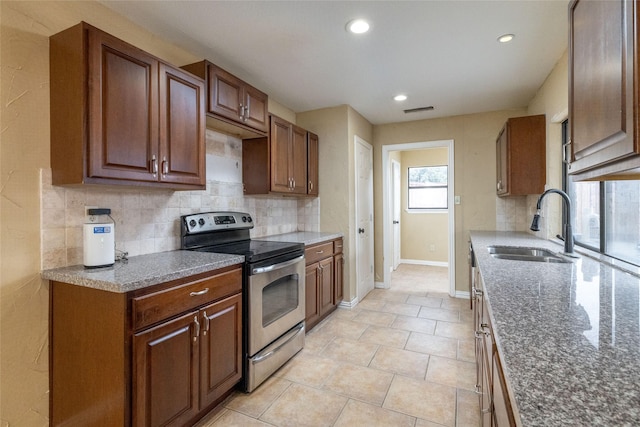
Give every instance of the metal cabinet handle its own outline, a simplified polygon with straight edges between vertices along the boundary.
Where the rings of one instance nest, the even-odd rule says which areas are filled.
[[[153,175],[156,176],[158,172],[158,161],[155,154],[153,154],[151,160],[151,167]]]
[[[243,121],[244,120],[245,110],[245,108],[243,104],[241,104],[239,105],[240,109],[240,117]]]
[[[194,343],[197,342],[197,338],[199,337],[200,331],[200,324],[198,321],[198,317],[196,314],[194,317],[195,331],[195,333],[193,339]]]
[[[168,161],[166,157],[167,156],[163,157],[162,168],[163,166],[163,175],[167,175],[169,172],[169,166]]]
[[[324,252],[324,250],[319,250],[321,251],[316,251],[316,254],[320,255],[318,254],[323,254]]]
[[[248,96],[246,100],[246,105],[245,112],[243,117],[243,121],[246,122],[247,122],[250,116],[250,99]]]
[[[210,320],[205,310],[203,313],[204,323],[203,336],[206,336],[210,326]]]
[[[191,297],[198,296],[206,294],[209,290],[209,288],[205,288],[205,289],[198,291],[191,292],[190,295]]]
[[[313,182],[311,181],[309,181],[309,191],[312,191],[313,189]]]

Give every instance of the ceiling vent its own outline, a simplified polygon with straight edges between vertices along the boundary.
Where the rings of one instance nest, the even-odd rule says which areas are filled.
[[[434,110],[434,107],[432,106],[428,106],[424,107],[421,107],[417,108],[409,109],[404,110],[404,113],[412,113],[425,111],[429,111]]]

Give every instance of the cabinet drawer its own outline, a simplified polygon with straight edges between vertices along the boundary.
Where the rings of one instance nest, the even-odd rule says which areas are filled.
[[[242,291],[242,269],[236,269],[207,278],[136,298],[132,299],[132,324],[133,330],[137,330],[186,311],[198,307],[215,300]]]
[[[342,253],[343,251],[343,239],[338,239],[333,242],[334,246],[333,245],[333,250],[334,254]]]
[[[333,242],[329,242],[321,244],[312,246],[305,249],[305,261],[307,265],[313,263],[317,261],[333,255]]]

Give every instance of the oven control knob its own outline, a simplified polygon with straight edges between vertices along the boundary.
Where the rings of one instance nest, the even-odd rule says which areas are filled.
[[[192,219],[192,220],[189,221],[190,228],[191,226],[192,228],[196,226],[196,221]]]
[[[202,226],[205,224],[205,220],[202,218],[201,217],[198,221],[198,223],[201,227]]]
[[[252,222],[252,218],[249,216],[247,216],[247,219],[250,224]]]
[[[242,222],[247,222],[247,217],[246,216],[242,216]]]

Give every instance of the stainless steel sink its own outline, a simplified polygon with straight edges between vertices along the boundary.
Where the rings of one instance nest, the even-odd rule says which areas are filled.
[[[571,261],[559,256],[550,250],[541,248],[522,247],[502,246],[490,246],[488,249],[491,256],[495,258],[502,259],[522,261],[544,262],[551,263],[569,263]]]

